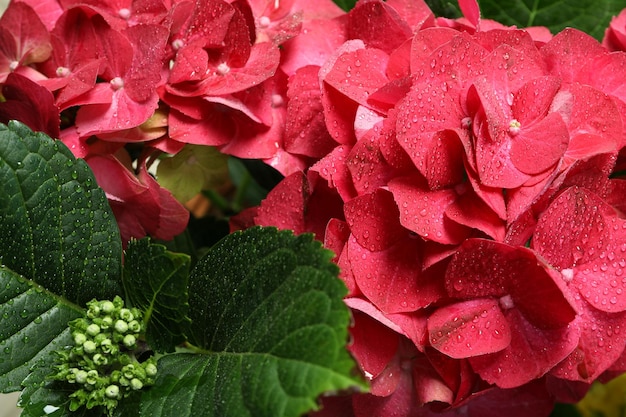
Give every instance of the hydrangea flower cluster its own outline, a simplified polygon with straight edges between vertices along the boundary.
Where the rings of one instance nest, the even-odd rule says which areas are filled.
[[[466,17],[460,20],[437,19],[421,2],[362,1],[341,20],[347,38],[320,67],[308,70],[311,89],[318,88],[320,126],[337,145],[306,171],[288,175],[258,208],[247,212],[233,228],[252,223],[315,233],[335,254],[350,293],[346,301],[355,314],[351,350],[373,386],[370,394],[354,395],[339,404],[330,401],[320,416],[349,415],[358,416],[504,415],[549,415],[555,401],[576,402],[593,381],[625,372],[626,322],[626,237],[624,159],[626,108],[626,53],[612,52],[582,31],[568,28],[553,36],[546,28],[519,29],[480,19],[476,2],[460,2]]]
[[[145,331],[141,311],[135,308],[125,308],[123,300],[118,296],[112,301],[107,300],[101,301],[93,300],[88,303],[86,317],[76,319],[69,323],[74,345],[66,350],[57,351],[58,358],[57,373],[52,376],[53,380],[63,381],[72,385],[74,390],[70,397],[70,410],[74,411],[83,406],[89,409],[103,406],[110,415],[121,399],[127,397],[133,392],[154,384],[154,379],[157,373],[156,360],[152,357],[140,363],[135,356],[140,335]]]
[[[148,167],[164,152],[175,154],[187,144],[213,146],[230,155],[264,160],[285,174],[304,169],[313,158],[321,156],[330,149],[330,137],[319,137],[313,144],[302,140],[299,129],[309,121],[300,119],[300,106],[306,106],[305,97],[295,97],[305,85],[289,80],[298,68],[311,64],[320,64],[339,43],[334,34],[321,44],[323,30],[316,22],[332,30],[338,25],[331,20],[344,12],[330,0],[318,1],[313,8],[306,1],[142,0],[105,1],[101,0],[12,0],[0,20],[0,80],[4,102],[0,104],[0,121],[19,120],[33,129],[61,139],[77,157],[85,158],[108,197],[120,227],[123,242],[148,235],[158,239],[170,240],[186,228],[189,212],[148,174]],[[296,36],[309,30],[315,35],[307,36]],[[320,43],[307,51],[306,44]]]

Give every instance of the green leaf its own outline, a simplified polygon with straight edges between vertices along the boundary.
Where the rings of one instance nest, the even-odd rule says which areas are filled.
[[[555,34],[567,27],[574,27],[586,32],[600,41],[603,37],[605,29],[608,25],[612,17],[616,15],[626,6],[623,0],[512,0],[504,2],[500,0],[479,0],[482,18],[494,19],[506,25],[515,25],[521,28],[531,26],[546,26]]]
[[[147,324],[146,337],[151,348],[158,352],[174,351],[176,346],[185,340],[183,335],[190,322],[187,316],[188,307],[187,298],[187,287],[190,259],[188,255],[170,252],[162,245],[152,244],[148,238],[137,241],[132,239],[126,250],[123,281],[126,293],[131,305],[144,311],[144,320]]]
[[[344,11],[348,11],[355,7],[355,3],[356,5],[356,0],[334,0],[334,3],[344,10]]]
[[[436,17],[457,18],[462,16],[460,9],[456,0],[426,0],[426,2]]]
[[[99,188],[91,171],[83,160],[76,159],[63,143],[54,140],[42,133],[34,133],[26,126],[17,122],[10,122],[8,126],[0,125],[0,256],[4,264],[21,275],[38,283],[50,291],[80,305],[84,304],[92,298],[111,298],[120,292],[121,257],[122,251],[118,227],[103,191]]]
[[[347,293],[344,285],[337,277],[339,268],[331,262],[332,255],[309,235],[294,236],[291,232],[268,228],[253,228],[229,235],[210,250],[206,257],[200,260],[190,275],[189,296],[191,325],[189,340],[201,349],[202,354],[180,353],[165,356],[160,359],[156,384],[144,394],[141,403],[142,415],[169,417],[193,416],[202,417],[294,417],[316,408],[318,396],[325,392],[356,388],[366,389],[363,381],[354,374],[355,364],[345,348],[348,339],[349,311],[341,299]]]
[[[158,182],[164,187],[171,191],[175,198],[182,202],[186,202],[202,191],[218,187],[224,184],[228,177],[227,156],[221,153],[214,147],[188,144],[182,150],[172,157],[162,159],[157,168],[157,174]]]
[[[18,391],[23,389],[22,382],[29,374],[31,369],[35,364],[41,371],[36,378],[31,378],[26,386],[36,390],[47,374],[51,372],[51,365],[56,358],[50,353],[71,343],[71,337],[68,326],[68,322],[85,314],[80,308],[52,294],[6,267],[0,267],[0,319],[2,324],[0,328],[0,392]]]

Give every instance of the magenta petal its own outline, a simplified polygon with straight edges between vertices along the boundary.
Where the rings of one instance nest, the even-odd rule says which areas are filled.
[[[343,200],[347,201],[357,195],[352,180],[351,175],[345,162],[350,150],[348,146],[339,146],[311,167],[311,171],[317,171],[322,178],[327,180],[330,187],[336,189]]]
[[[318,75],[319,71],[319,66],[307,66],[300,69],[289,78],[287,96],[289,100],[287,106],[287,113],[284,137],[285,149],[289,152],[316,158],[320,158],[328,154],[337,144],[330,135],[326,127],[321,99],[321,94]]]
[[[459,244],[469,233],[469,229],[449,219],[445,215],[446,208],[457,198],[456,191],[449,189],[431,191],[425,186],[424,181],[416,177],[401,177],[390,181],[389,187],[400,210],[400,222],[406,228],[413,231],[426,239],[445,244]]]
[[[507,322],[499,307],[497,299],[477,299],[461,302],[437,309],[428,319],[428,328],[430,344],[439,351],[453,358],[460,359],[497,352],[506,348],[512,339]]]
[[[138,177],[141,182],[146,185],[155,203],[159,210],[158,219],[158,223],[155,228],[146,230],[153,238],[165,241],[170,241],[183,232],[187,226],[190,214],[188,210],[179,202],[173,197],[170,191],[160,186],[157,182],[148,172],[144,162],[140,169]]]
[[[622,356],[626,343],[626,312],[614,313],[608,313],[597,310],[581,301],[581,313],[574,324],[582,330],[577,348],[555,368],[551,373],[557,377],[575,381],[584,381],[591,382],[595,380]]]
[[[505,349],[493,354],[469,358],[473,369],[486,381],[502,388],[515,388],[539,378],[548,372],[575,349],[580,336],[580,330],[576,327],[567,326],[548,330],[535,328],[516,309],[507,311],[506,316],[510,329],[510,344]]]
[[[555,36],[546,44],[541,48],[540,52],[547,63],[552,74],[562,77],[565,82],[570,83],[577,81],[578,74],[585,69],[585,65],[595,59],[609,53],[600,43],[589,35],[579,30],[570,28],[566,28]]]
[[[113,92],[111,104],[101,104],[85,105],[79,109],[76,119],[76,125],[81,136],[87,136],[101,133],[105,133],[127,129],[138,126],[145,122],[154,112],[158,106],[159,96],[154,92],[150,98],[144,102],[138,103],[131,99],[123,88]]]
[[[375,377],[381,373],[396,354],[398,347],[400,335],[394,331],[365,313],[357,310],[352,310],[353,320],[354,323],[350,331],[352,338],[352,342],[349,348],[350,352],[355,356],[362,370]],[[378,343],[370,343],[375,339]]]
[[[385,187],[390,179],[398,174],[387,162],[382,154],[380,147],[381,136],[386,134],[384,125],[381,129],[377,128],[381,124],[366,132],[365,136],[358,141],[352,149],[346,161],[347,166],[351,174],[356,191],[360,194],[366,194],[380,187]]]
[[[379,189],[372,193],[359,196],[345,203],[344,208],[345,217],[347,222],[350,226],[351,231],[361,246],[371,251],[380,251],[388,248],[396,242],[407,235],[407,231],[400,224],[398,220],[399,214],[398,209],[390,192]]]
[[[20,65],[27,65],[42,62],[50,57],[52,50],[49,33],[44,24],[32,8],[28,5],[22,2],[11,2],[9,6],[0,19],[0,26],[13,36],[9,36],[0,43],[1,55],[11,60],[19,61]],[[17,56],[5,56],[8,51],[17,53]]]
[[[497,241],[503,241],[505,234],[505,224],[498,216],[474,191],[470,189],[461,194],[446,210],[446,216],[457,223],[483,232]]]
[[[389,82],[385,74],[387,63],[389,58],[387,54],[380,50],[374,49],[357,49],[353,51],[347,51],[337,57],[330,71],[326,71],[326,65],[320,75],[322,80],[354,101],[366,107],[368,96]]]
[[[571,138],[565,157],[573,159],[585,159],[600,153],[614,152],[618,150],[618,144],[621,144],[624,130],[620,113],[614,98],[605,93],[587,85],[576,84],[569,87],[568,93],[572,96],[573,102],[569,111],[567,123]]]
[[[419,256],[419,242],[414,239],[407,238],[382,251],[372,252],[359,245],[352,235],[348,241],[347,249],[352,273],[361,292],[375,305],[385,313],[409,312],[425,306],[436,300],[437,295],[433,290],[432,286],[422,286],[420,280],[421,260]]]
[[[582,188],[570,187],[563,191],[540,216],[532,242],[532,247],[537,251],[552,265],[562,269],[570,268],[575,265],[585,264],[594,260],[600,253],[596,253],[596,248],[602,249],[609,243],[605,231],[609,226],[606,221],[606,216],[611,214],[612,209],[596,195]],[[560,233],[553,233],[556,229]]]
[[[551,104],[561,85],[560,78],[552,76],[542,76],[524,84],[521,88],[514,93],[513,103],[511,107],[514,117],[524,126],[531,124],[545,117],[550,109]]]
[[[205,75],[208,69],[208,54],[204,49],[196,45],[192,45],[182,48],[177,52],[173,67],[170,70],[168,82],[174,84],[186,81],[196,81],[202,79]]]
[[[390,53],[402,44],[405,40],[410,38],[413,34],[411,29],[396,10],[382,1],[367,1],[363,2],[359,2],[348,14],[346,29],[350,39],[362,39],[369,48],[377,48]]]
[[[511,150],[511,162],[522,172],[528,174],[538,174],[556,164],[561,158],[566,151],[569,140],[569,133],[567,127],[558,113],[551,113],[540,121],[526,128],[522,126],[522,130],[512,139]]]
[[[478,27],[479,22],[480,18],[480,12],[478,2],[475,0],[459,0],[459,6],[462,12],[465,17],[474,27]]]

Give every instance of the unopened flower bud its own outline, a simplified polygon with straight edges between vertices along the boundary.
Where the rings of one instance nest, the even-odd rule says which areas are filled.
[[[136,339],[134,335],[129,334],[125,336],[123,340],[123,344],[127,347],[130,348],[134,347],[136,343]]]
[[[90,340],[88,340],[82,345],[84,352],[89,354],[95,352],[97,347],[95,342]]]
[[[89,325],[86,330],[87,334],[91,336],[95,336],[99,334],[101,329],[100,328],[97,324],[95,324],[93,323]]]
[[[132,378],[130,382],[130,385],[133,390],[139,390],[143,387],[143,383],[137,378]]]
[[[148,376],[152,377],[156,376],[157,372],[157,367],[155,364],[151,363],[147,363],[144,368],[146,373]]]
[[[117,398],[119,394],[119,387],[116,385],[109,385],[105,390],[105,395],[110,398]]]
[[[107,314],[111,314],[115,309],[115,305],[110,301],[103,301],[100,307],[103,312]]]
[[[85,334],[78,332],[77,332],[73,334],[75,346],[76,345],[83,345],[87,340],[87,338]]]
[[[132,314],[131,310],[126,308],[121,308],[123,309],[120,309],[119,317],[124,320],[128,322],[132,321],[134,319],[134,315]]]
[[[117,320],[115,323],[114,327],[117,332],[121,333],[125,333],[128,331],[129,327],[127,322],[123,320]]]
[[[128,327],[132,333],[137,333],[141,332],[141,323],[136,320],[133,320],[128,323]]]

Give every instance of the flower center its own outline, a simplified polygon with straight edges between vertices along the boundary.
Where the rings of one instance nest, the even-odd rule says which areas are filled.
[[[570,283],[573,279],[574,275],[574,273],[573,269],[569,268],[568,268],[561,270],[561,274],[563,279],[566,283]]]
[[[273,94],[272,97],[272,107],[275,108],[281,107],[284,103],[284,101],[283,97],[279,94]]]
[[[184,46],[184,41],[181,39],[176,39],[172,41],[171,45],[174,50],[178,50]]]
[[[521,127],[521,123],[516,119],[512,119],[509,124],[509,133],[513,136],[517,135],[520,131]]]
[[[130,9],[126,8],[121,8],[118,12],[118,14],[122,19],[127,20],[130,18],[131,14],[131,13]]]
[[[271,22],[270,18],[266,16],[263,16],[259,18],[259,27],[263,28],[267,28],[270,24]]]
[[[59,77],[65,77],[69,76],[71,72],[69,68],[60,66],[61,67],[58,67],[56,71],[56,75]]]
[[[124,86],[124,82],[122,78],[120,77],[114,77],[110,82],[111,88],[116,91],[123,87]]]
[[[503,310],[508,310],[514,307],[514,303],[510,295],[506,295],[502,297],[501,297],[499,301],[500,305]]]
[[[227,74],[230,70],[230,67],[224,62],[220,64],[219,64],[216,69],[218,74],[223,75]]]

